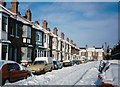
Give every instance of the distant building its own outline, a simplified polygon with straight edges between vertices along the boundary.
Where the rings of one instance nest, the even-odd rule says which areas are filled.
[[[79,54],[81,57],[82,59],[83,56],[88,58],[88,60],[95,60],[93,59],[102,60],[104,57],[104,51],[102,47],[98,48],[93,46],[94,47],[88,47],[88,46],[84,48],[80,48],[80,50]]]
[[[118,44],[115,45],[111,50],[111,55],[112,59],[116,59],[120,60],[120,42],[119,40]]]

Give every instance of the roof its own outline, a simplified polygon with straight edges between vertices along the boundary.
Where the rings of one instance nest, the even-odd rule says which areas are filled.
[[[6,60],[0,60],[0,70],[4,64],[9,63],[17,63],[13,61],[8,60],[10,61]]]

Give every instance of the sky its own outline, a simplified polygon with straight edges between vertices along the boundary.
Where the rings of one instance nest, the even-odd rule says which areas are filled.
[[[43,20],[47,20],[48,24],[48,26],[51,30],[52,33],[55,26],[58,30],[58,36],[61,37],[61,32],[64,32],[65,34],[65,40],[67,37],[71,40],[73,40],[73,42],[77,44],[78,47],[85,47],[85,45],[92,46],[100,47],[103,45],[105,45],[105,42],[112,47],[118,42],[118,3],[116,2],[20,2],[19,5],[19,10],[23,16],[24,14],[25,16],[25,12],[27,9],[31,9],[32,15],[32,21],[39,21],[41,26],[42,26],[42,24]]]

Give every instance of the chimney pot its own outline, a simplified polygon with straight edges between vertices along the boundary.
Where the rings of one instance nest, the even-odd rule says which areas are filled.
[[[62,31],[61,36],[61,37],[64,41],[64,33]]]
[[[47,26],[48,24],[46,20],[43,21],[43,26],[42,27],[47,30]]]
[[[47,29],[50,33],[50,28],[48,28]]]
[[[57,31],[58,31],[57,27],[54,27],[53,34],[54,34],[58,36]]]
[[[37,23],[39,26],[39,22],[37,21],[34,22]]]
[[[28,9],[25,14],[26,14],[26,16],[27,20],[31,21],[31,13],[30,9]]]
[[[14,13],[18,13],[18,8],[19,2],[16,0],[12,0],[11,3],[12,7],[9,9]]]
[[[71,44],[73,44],[73,40],[71,40]]]
[[[69,38],[67,38],[68,43],[69,42]]]

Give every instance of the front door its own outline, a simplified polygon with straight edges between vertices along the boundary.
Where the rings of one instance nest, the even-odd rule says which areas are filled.
[[[3,44],[2,47],[2,60],[8,60],[8,45],[7,44]]]

